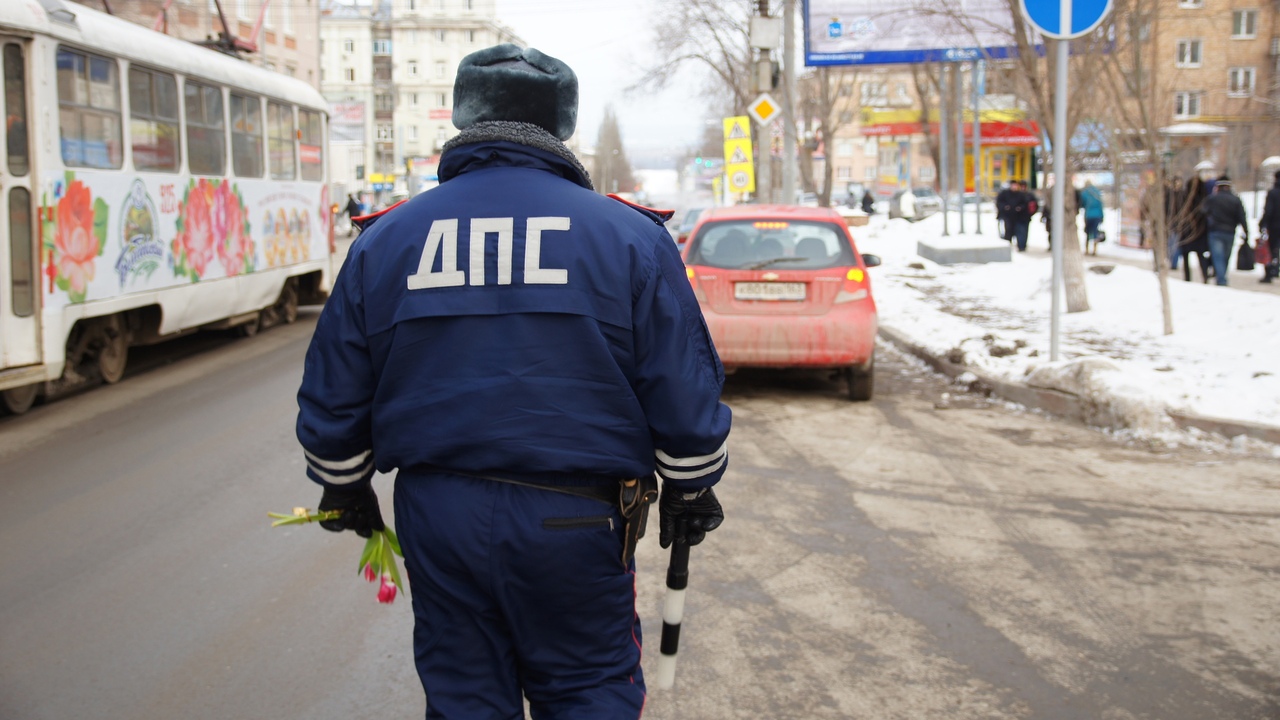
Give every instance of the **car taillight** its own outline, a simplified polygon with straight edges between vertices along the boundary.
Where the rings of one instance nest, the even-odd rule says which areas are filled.
[[[841,289],[834,300],[835,303],[841,303],[865,300],[869,297],[866,272],[862,268],[852,267],[847,272]]]
[[[700,302],[704,302],[706,299],[704,291],[703,291],[697,278],[697,274],[694,268],[687,266],[686,269],[686,273],[694,293],[696,299]]]

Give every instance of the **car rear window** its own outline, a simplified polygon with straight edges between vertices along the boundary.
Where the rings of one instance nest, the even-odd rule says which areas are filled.
[[[832,223],[808,221],[786,221],[762,219],[712,222],[703,225],[694,239],[688,258],[688,264],[730,269],[816,269],[856,265],[852,250],[843,229]]]

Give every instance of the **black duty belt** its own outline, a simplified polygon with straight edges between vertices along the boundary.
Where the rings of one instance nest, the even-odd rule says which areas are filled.
[[[625,478],[612,483],[588,485],[556,485],[540,484],[500,477],[450,471],[461,475],[592,499],[617,507],[624,519],[624,542],[622,561],[624,566],[629,566],[639,540],[645,535],[649,505],[658,498],[658,486],[656,477],[652,475],[642,478]]]

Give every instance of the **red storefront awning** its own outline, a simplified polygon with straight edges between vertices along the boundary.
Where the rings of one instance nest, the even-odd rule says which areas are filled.
[[[981,124],[981,138],[984,145],[1029,147],[1041,145],[1040,133],[1037,122],[1026,121],[1017,123],[999,122],[985,122]],[[861,128],[862,136],[889,136],[922,134],[925,130],[920,122],[902,122],[866,125]],[[972,136],[972,124],[966,123],[963,130],[965,139]],[[939,123],[930,123],[930,132],[936,135],[939,131]]]

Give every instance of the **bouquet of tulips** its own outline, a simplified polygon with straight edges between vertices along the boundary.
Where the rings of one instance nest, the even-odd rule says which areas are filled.
[[[397,537],[389,527],[380,531],[375,531],[367,541],[360,559],[358,571],[370,582],[380,582],[377,598],[379,602],[386,604],[393,602],[398,590],[403,590],[395,556],[403,556]],[[336,519],[341,515],[341,510],[327,511],[312,511],[298,506],[291,514],[275,513],[267,513],[273,519],[272,527],[318,522]]]

